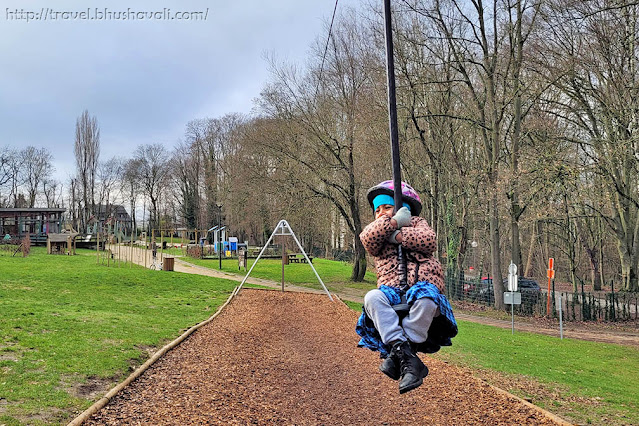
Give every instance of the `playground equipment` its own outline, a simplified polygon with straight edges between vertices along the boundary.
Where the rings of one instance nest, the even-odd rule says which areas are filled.
[[[174,261],[173,255],[181,251],[183,255],[189,255],[204,258],[207,251],[209,255],[217,253],[221,261],[221,256],[228,257],[237,252],[238,245],[237,238],[232,237],[225,241],[225,226],[220,229],[216,227],[206,230],[191,229],[152,229],[150,236],[145,232],[138,233],[134,230],[128,234],[126,226],[116,221],[106,223],[105,232],[99,232],[94,236],[86,236],[91,241],[96,240],[96,249],[97,263],[107,266],[115,266],[120,267],[128,263],[130,268],[135,263],[157,270],[173,271]],[[211,231],[218,231],[214,234],[216,247],[208,243]]]
[[[62,254],[75,255],[76,246],[75,243],[75,239],[78,234],[76,233],[49,233],[47,236],[47,254]]]
[[[333,301],[333,299],[313,265],[296,236],[292,229],[286,220],[281,220],[277,225],[269,238],[263,247],[258,256],[241,283],[234,292],[236,295],[241,289],[260,259],[262,255],[275,236],[291,236],[297,244],[306,261],[312,269],[321,285],[331,301]],[[284,280],[285,250],[282,250],[282,291],[284,291]]]

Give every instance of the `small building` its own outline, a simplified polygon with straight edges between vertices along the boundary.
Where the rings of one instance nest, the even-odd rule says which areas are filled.
[[[91,218],[98,223],[98,227],[94,229],[94,233],[98,231],[105,232],[109,229],[113,230],[117,226],[118,229],[127,234],[131,234],[133,222],[131,217],[123,205],[115,204],[101,204],[96,206],[96,214]]]
[[[79,234],[75,233],[49,233],[47,237],[47,254],[62,254],[75,255],[75,237]]]
[[[65,208],[0,208],[0,235],[10,235],[12,238],[23,239],[28,233],[33,244],[38,243],[44,244],[49,233],[59,233],[62,228],[62,216],[66,210]]]

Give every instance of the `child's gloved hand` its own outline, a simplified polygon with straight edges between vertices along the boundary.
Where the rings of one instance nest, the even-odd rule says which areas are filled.
[[[405,227],[410,225],[411,217],[410,211],[405,207],[401,207],[392,218],[393,219],[397,222],[398,229],[399,228]]]
[[[394,244],[400,244],[400,242],[398,242],[396,237],[400,232],[399,230],[395,230],[387,239],[388,242]]]

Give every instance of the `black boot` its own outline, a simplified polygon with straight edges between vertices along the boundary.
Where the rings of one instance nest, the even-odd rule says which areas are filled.
[[[409,342],[405,341],[394,344],[391,352],[391,356],[395,356],[400,362],[399,392],[402,394],[419,387],[423,382],[423,378],[428,375],[428,369],[414,351]]]
[[[400,377],[400,360],[391,352],[383,361],[381,365],[379,366],[379,370],[385,374],[393,380],[398,380]]]

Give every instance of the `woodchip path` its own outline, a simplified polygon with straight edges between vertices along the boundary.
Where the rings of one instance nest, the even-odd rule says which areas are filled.
[[[447,425],[474,424],[531,425],[562,424],[560,420],[473,377],[471,373],[426,356],[422,357],[431,370],[422,387],[400,396],[396,383],[377,370],[379,359],[376,353],[357,347],[357,337],[353,331],[357,315],[340,301],[332,302],[324,295],[249,289],[243,289],[214,320],[202,327],[161,358],[85,423],[89,425],[195,425],[210,424],[363,425],[430,424]]]

